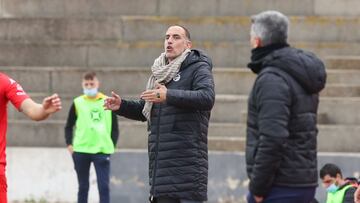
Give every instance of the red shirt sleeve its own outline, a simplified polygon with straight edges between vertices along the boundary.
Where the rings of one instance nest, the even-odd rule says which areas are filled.
[[[20,107],[23,101],[29,97],[23,89],[20,84],[19,84],[14,80],[8,77],[6,82],[8,83],[5,94],[6,96],[17,109],[20,110]]]

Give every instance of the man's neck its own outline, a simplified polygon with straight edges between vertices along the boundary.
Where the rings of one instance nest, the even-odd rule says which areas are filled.
[[[346,185],[347,182],[346,181],[342,179],[342,180],[339,181],[339,188],[344,187],[342,186]]]

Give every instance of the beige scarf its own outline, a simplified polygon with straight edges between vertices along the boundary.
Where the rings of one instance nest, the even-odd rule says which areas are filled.
[[[152,74],[149,79],[147,83],[146,90],[151,90],[155,88],[155,84],[158,83],[165,84],[171,81],[176,75],[178,73],[182,63],[191,51],[190,49],[186,49],[184,52],[168,64],[166,64],[166,58],[165,53],[163,53],[156,59],[155,59],[154,63],[151,68],[152,72]],[[150,113],[152,108],[153,102],[146,102],[142,111],[143,115],[147,118],[148,122],[150,119]]]

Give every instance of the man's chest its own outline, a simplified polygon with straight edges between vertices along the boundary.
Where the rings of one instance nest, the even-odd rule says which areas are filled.
[[[190,90],[192,87],[193,75],[190,73],[186,71],[184,71],[176,74],[174,78],[165,86],[170,89],[177,89]]]

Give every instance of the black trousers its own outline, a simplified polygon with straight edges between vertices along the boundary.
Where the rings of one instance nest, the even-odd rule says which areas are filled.
[[[284,187],[274,186],[270,191],[270,192],[266,197],[263,202],[264,203],[282,203],[286,202],[297,203],[307,203],[311,202],[314,198],[316,189],[316,187],[308,187],[300,188],[288,187]],[[252,194],[249,193],[247,197],[248,203],[255,203],[255,201]]]
[[[110,155],[106,154],[91,154],[74,152],[73,157],[75,168],[77,175],[79,185],[78,196],[78,203],[88,203],[89,180],[89,176],[90,166],[92,162],[95,168],[97,179],[98,188],[100,200],[100,203],[109,203],[110,201],[109,189],[110,171]]]

